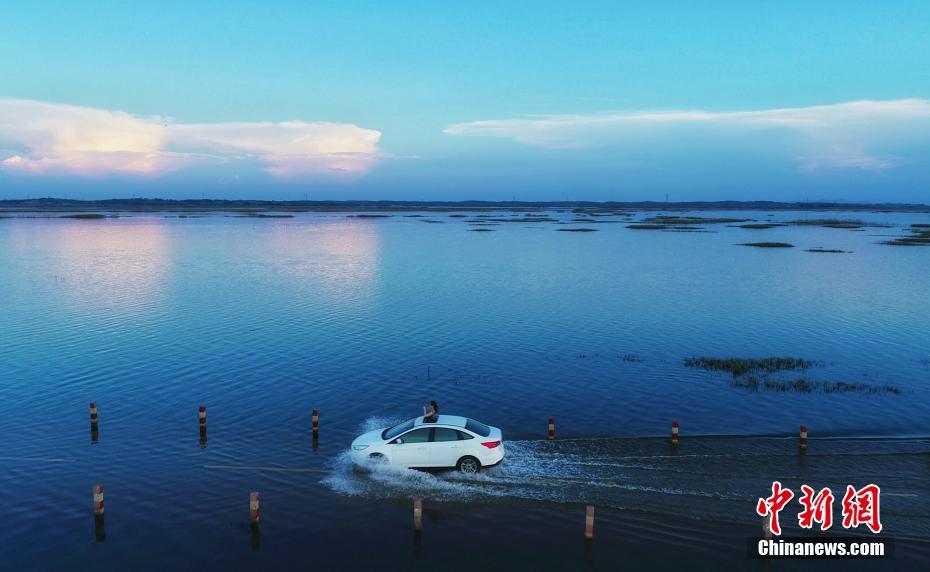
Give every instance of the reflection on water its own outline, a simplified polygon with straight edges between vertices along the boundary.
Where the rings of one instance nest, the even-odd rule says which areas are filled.
[[[274,272],[290,283],[296,294],[323,296],[327,301],[340,303],[340,307],[344,307],[349,303],[361,303],[373,295],[377,286],[379,257],[378,228],[365,222],[358,222],[351,219],[323,219],[314,224],[278,224],[269,226],[261,236],[263,251]]]
[[[16,248],[19,259],[30,259],[42,265],[49,276],[53,277],[58,286],[53,290],[67,306],[78,310],[126,312],[156,306],[165,294],[171,270],[171,248],[169,234],[160,219],[153,218],[140,221],[121,220],[37,222],[14,226]]]

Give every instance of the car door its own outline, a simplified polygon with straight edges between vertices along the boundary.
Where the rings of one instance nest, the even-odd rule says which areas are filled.
[[[418,428],[401,435],[390,443],[391,448],[390,457],[392,464],[408,467],[423,467],[430,466],[429,449],[428,449],[432,428]]]
[[[460,439],[458,430],[452,428],[440,427],[436,427],[434,431],[433,442],[429,444],[431,466],[438,467],[450,467],[455,466],[458,460],[463,454],[462,442]]]

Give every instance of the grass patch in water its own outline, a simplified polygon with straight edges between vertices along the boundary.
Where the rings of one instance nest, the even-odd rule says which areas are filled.
[[[816,253],[847,253],[847,251],[836,249],[814,248],[804,250],[807,252]]]
[[[565,232],[597,232],[599,229],[587,228],[560,228],[556,231]]]
[[[347,215],[348,218],[362,218],[366,219],[383,218],[387,218],[393,216],[388,214],[380,214],[360,213],[362,214]]]
[[[690,357],[683,360],[684,367],[703,369],[709,371],[721,371],[731,373],[735,377],[751,373],[773,373],[783,371],[799,369],[803,370],[814,367],[823,367],[821,362],[799,358],[781,357],[771,357],[758,359],[752,358],[724,358],[702,357]]]
[[[881,228],[888,228],[892,225],[881,223],[868,222],[858,219],[838,219],[823,218],[819,219],[798,219],[790,221],[788,224],[803,226],[817,226],[826,228],[845,229],[853,229],[858,230],[866,227]]]
[[[527,216],[521,217],[514,216],[510,218],[489,218],[484,220],[499,222],[516,223],[539,222],[558,222],[558,220],[550,217]]]
[[[829,382],[820,382],[803,377],[792,380],[774,379],[768,376],[786,371],[805,370],[810,368],[823,366],[822,362],[798,358],[774,357],[760,359],[742,358],[726,358],[692,357],[682,361],[686,367],[703,369],[709,371],[730,373],[732,377],[732,386],[752,391],[764,390],[769,391],[804,393],[819,392],[829,394],[837,393],[902,394],[901,388],[891,385],[874,386],[862,383],[850,383],[841,381]]]
[[[738,228],[751,229],[769,229],[778,227],[787,226],[780,223],[746,223],[748,224],[735,225],[731,225]]]
[[[930,230],[918,230],[923,227],[914,228],[915,225],[912,225],[912,235],[897,238],[887,241],[883,241],[882,244],[898,246],[926,246],[930,245]]]
[[[108,218],[108,216],[100,213],[80,213],[82,214],[62,215],[61,214],[60,218],[81,220],[96,220]],[[114,214],[109,216],[113,218],[117,218]]]
[[[740,245],[744,246],[748,246],[760,248],[792,248],[795,246],[793,244],[781,242],[756,242],[752,243],[741,243]]]
[[[716,218],[685,216],[661,215],[657,215],[652,217],[648,217],[642,220],[645,223],[675,225],[719,224],[730,223],[740,223],[747,222],[751,219],[724,218]]]
[[[254,213],[250,213],[243,215],[238,216],[249,218],[264,218],[268,219],[287,218],[294,218],[294,215],[288,214],[276,214]]]
[[[473,229],[468,229],[469,231],[474,232],[494,232],[495,230],[496,229],[484,228],[471,228]]]
[[[637,230],[663,230],[668,228],[668,225],[662,224],[631,224],[626,226],[626,228]]]

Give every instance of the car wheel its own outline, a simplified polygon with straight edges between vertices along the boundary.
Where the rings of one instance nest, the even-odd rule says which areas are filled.
[[[373,463],[380,464],[388,462],[387,459],[383,454],[379,453],[373,453],[369,455],[369,460]]]
[[[481,465],[477,458],[467,456],[460,459],[455,467],[461,472],[467,474],[474,474],[480,472]]]

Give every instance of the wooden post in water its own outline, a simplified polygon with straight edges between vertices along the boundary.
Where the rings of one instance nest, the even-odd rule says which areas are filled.
[[[260,498],[258,492],[251,492],[250,497],[249,506],[249,510],[250,524],[254,526],[258,525],[260,517]]]
[[[99,436],[98,423],[98,414],[97,407],[95,402],[91,402],[89,406],[90,415],[91,433],[91,440],[92,444],[96,444],[98,440]]]
[[[592,540],[594,531],[594,506],[589,505],[586,507],[585,528],[585,540]]]
[[[801,452],[806,451],[808,444],[808,429],[806,425],[801,425],[800,428],[799,441],[799,445]]]
[[[419,533],[422,529],[422,499],[414,499],[414,531]]]
[[[555,432],[555,428],[554,417],[550,417],[548,421],[548,439],[553,441],[556,437]]]
[[[207,441],[206,409],[205,406],[199,406],[198,414],[199,428],[199,443],[201,448],[205,448]]]
[[[679,443],[679,422],[675,419],[672,424],[672,431],[671,442],[673,446],[677,446]]]
[[[93,509],[95,518],[102,519],[104,515],[104,490],[102,485],[97,484],[93,486]]]
[[[319,425],[319,415],[318,410],[314,409],[312,411],[312,432],[314,437],[318,437]]]

